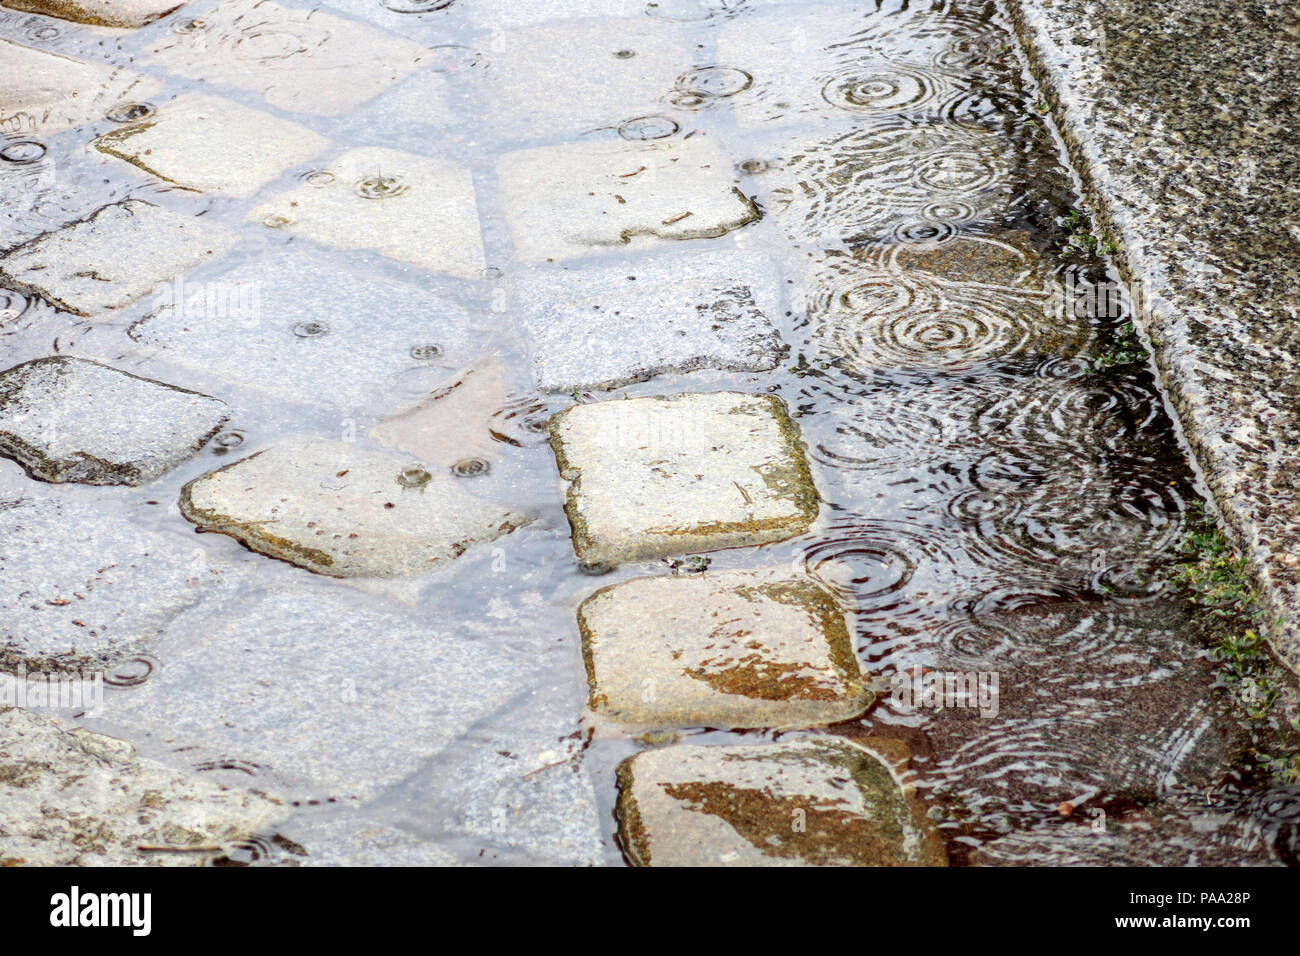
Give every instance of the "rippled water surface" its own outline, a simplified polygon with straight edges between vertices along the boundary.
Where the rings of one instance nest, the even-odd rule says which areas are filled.
[[[314,270],[351,279],[285,293],[311,305],[308,315],[268,286],[258,356],[237,349],[188,362],[151,347],[147,300],[106,322],[85,321],[0,289],[1,333],[11,364],[53,352],[81,355],[224,398],[239,414],[200,458],[137,493],[61,488],[155,529],[180,522],[165,506],[188,479],[287,435],[361,433],[477,371],[460,429],[440,437],[438,466],[542,518],[495,549],[474,550],[434,582],[368,588],[315,577],[210,535],[186,543],[241,570],[239,599],[198,629],[226,623],[287,588],[311,600],[393,612],[535,662],[537,686],[501,703],[523,723],[548,706],[560,709],[557,761],[575,752],[596,783],[608,864],[623,862],[614,837],[615,763],[649,743],[612,732],[589,735],[580,712],[586,686],[573,609],[596,586],[655,571],[643,562],[594,580],[574,563],[546,421],[575,398],[537,393],[530,382],[528,339],[513,316],[523,275],[562,268],[517,261],[494,169],[506,152],[573,141],[642,144],[705,138],[732,160],[735,184],[762,209],[762,221],[723,238],[686,240],[669,252],[744,250],[768,261],[782,300],[772,317],[791,352],[773,372],[664,375],[615,394],[646,395],[727,388],[780,395],[798,419],[824,500],[821,521],[804,537],[761,549],[762,563],[804,568],[856,615],[858,652],[873,675],[952,670],[998,675],[998,713],[906,708],[886,694],[868,715],[833,732],[906,740],[917,784],[958,863],[1295,863],[1300,809],[1295,790],[1242,775],[1253,741],[1222,695],[1193,609],[1163,581],[1200,493],[1145,361],[1109,365],[1129,316],[1079,308],[1066,290],[1117,278],[1103,255],[1074,243],[1064,216],[1080,200],[996,6],[977,2],[768,3],[755,0],[565,3],[452,0],[334,0],[318,9],[377,26],[433,50],[421,70],[358,104],[308,103],[272,72],[198,80],[172,59],[168,75],[145,52],[197,35],[257,65],[287,71],[323,38],[246,19],[225,34],[205,20],[205,1],[134,33],[103,33],[17,12],[0,13],[0,35],[47,51],[135,70],[162,81],[146,100],[111,101],[92,127],[38,135],[10,130],[0,151],[0,238],[7,247],[113,201],[134,196],[225,221],[241,231],[233,262],[249,279]],[[244,222],[251,205],[293,185],[329,185],[320,163],[296,167],[249,202],[186,191],[85,149],[88,139],[197,89],[292,118],[344,148],[380,146],[456,160],[473,171],[489,267],[476,277],[440,277],[372,253],[306,249],[274,221]],[[529,862],[539,855],[446,825],[460,810],[437,781],[476,762],[493,733],[489,720],[399,784],[364,801],[366,813],[475,861]],[[237,753],[190,753],[150,738],[152,754],[244,786],[268,772]],[[379,167],[358,177],[357,191],[379,203],[408,186]],[[340,342],[313,370],[315,389],[291,370],[302,347]],[[129,694],[151,681],[159,657],[124,667],[114,693]],[[454,316],[445,338],[410,334],[409,314]],[[377,376],[364,351],[393,345],[410,360]],[[753,567],[755,553],[714,552],[712,569]],[[722,743],[773,735],[702,730],[682,738]],[[614,251],[603,258],[635,275],[642,255]],[[278,848],[250,845],[245,861],[277,860]],[[300,814],[340,813],[333,793]]]

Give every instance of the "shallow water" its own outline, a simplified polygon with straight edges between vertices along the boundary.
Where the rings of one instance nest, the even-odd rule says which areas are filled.
[[[574,20],[564,4],[336,0],[319,9],[372,24],[435,50],[429,66],[338,116],[282,113],[333,141],[318,161],[292,169],[249,202],[184,191],[86,149],[90,137],[149,111],[115,104],[103,121],[53,134],[13,131],[0,155],[6,247],[128,195],[223,220],[241,231],[234,253],[185,280],[223,280],[233,265],[266,286],[252,336],[279,328],[255,361],[232,340],[192,361],[151,346],[148,299],[105,321],[85,321],[10,293],[1,332],[11,364],[54,352],[79,355],[223,398],[239,411],[228,430],[197,459],[140,490],[58,487],[54,491],[175,537],[181,550],[230,570],[230,601],[210,613],[201,608],[122,675],[117,695],[137,693],[176,654],[218,627],[257,633],[256,600],[281,596],[397,616],[528,662],[529,679],[434,757],[366,796],[291,787],[304,820],[353,812],[441,845],[468,862],[570,862],[544,841],[461,823],[502,807],[543,835],[549,823],[503,791],[480,793],[443,782],[473,780],[513,725],[550,735],[555,765],[584,767],[597,793],[605,864],[623,861],[614,834],[615,764],[648,743],[583,721],[586,685],[573,609],[593,588],[657,570],[642,562],[593,579],[575,564],[545,420],[575,399],[536,393],[529,376],[529,341],[514,316],[525,280],[565,289],[564,267],[517,260],[494,170],[500,156],[521,148],[578,141],[645,142],[705,137],[734,161],[735,183],[764,210],[762,221],[726,236],[600,258],[634,276],[647,257],[742,251],[766,261],[781,303],[770,315],[791,351],[773,372],[670,374],[614,392],[636,396],[723,388],[779,394],[798,418],[825,504],[813,532],[780,545],[711,554],[712,568],[804,567],[856,614],[860,659],[876,675],[927,670],[998,675],[998,714],[903,707],[887,695],[866,717],[834,732],[906,740],[917,785],[957,862],[1295,863],[1300,805],[1295,791],[1242,774],[1252,740],[1219,689],[1192,607],[1162,582],[1200,490],[1145,362],[1099,365],[1122,341],[1124,310],[1078,311],[1060,290],[1118,280],[1105,256],[1070,245],[1064,217],[1079,197],[996,6],[982,3],[599,2]],[[345,439],[492,363],[491,381],[466,408],[466,426],[445,442],[453,473],[484,494],[539,513],[540,520],[429,580],[369,587],[312,576],[211,534],[197,539],[169,505],[187,480],[287,435],[312,433]],[[243,219],[254,203],[314,177],[336,151],[371,144],[457,160],[473,171],[488,266],[477,279],[442,276],[368,252],[332,251]],[[27,14],[0,13],[0,36],[43,49],[132,69],[163,81],[153,104],[198,87],[255,108],[302,106],[293,96],[183,79],[143,55],[163,37],[209,31],[196,4],[135,33],[96,32]],[[279,789],[277,771],[233,752],[207,752],[202,728],[149,733],[115,716],[112,696],[101,728],[132,738],[149,754],[237,784]],[[248,25],[208,40],[256,61],[293,60],[321,39]],[[603,72],[612,62],[647,65],[617,75],[630,92],[613,114]],[[342,347],[305,368],[293,341],[325,336]],[[698,743],[769,738],[771,733],[701,731],[680,736]],[[288,862],[271,842],[246,848],[246,862]],[[363,183],[374,197],[403,188],[378,170]],[[401,656],[367,659],[357,672],[401,671]],[[185,692],[220,700],[200,667]],[[12,495],[25,479],[6,461],[3,490]],[[302,681],[313,680],[307,631]]]

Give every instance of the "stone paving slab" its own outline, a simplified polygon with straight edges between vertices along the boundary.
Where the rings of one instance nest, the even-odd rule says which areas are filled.
[[[350,112],[418,68],[428,51],[416,43],[364,24],[332,15],[321,10],[284,7],[267,0],[226,0],[216,8],[177,24],[171,32],[159,35],[150,50],[154,62],[177,75],[214,84],[224,84],[259,94],[271,105],[281,110],[333,117]]]
[[[787,349],[768,317],[776,316],[779,303],[772,264],[761,256],[738,252],[732,255],[671,257],[615,268],[531,272],[520,282],[518,291],[530,340],[533,375],[539,390],[558,392],[612,388],[649,379],[660,374],[710,368],[737,371],[759,371],[774,368]]]
[[[666,132],[677,127],[669,100],[679,76],[688,72],[693,64],[694,45],[681,25],[640,16],[634,19],[586,19],[494,32],[486,48],[484,74],[493,127],[512,139],[548,139],[574,137],[599,129],[616,130],[623,126],[623,136],[633,135],[628,121],[654,116]]]
[[[0,373],[0,454],[18,461],[33,478],[50,482],[74,482],[98,485],[140,485],[162,474],[197,452],[229,417],[226,404],[203,394],[143,378],[84,359],[53,356],[24,363]]]
[[[440,822],[452,834],[471,839],[502,854],[521,853],[521,862],[552,866],[596,866],[604,863],[601,829],[601,812],[592,778],[584,761],[588,736],[581,724],[581,693],[564,672],[559,682],[535,685],[488,721],[473,730],[458,754],[433,766],[430,779],[440,804],[448,804],[448,813]]]
[[[578,559],[589,565],[611,565],[660,556],[762,544],[794,537],[808,528],[818,514],[818,498],[799,435],[782,402],[773,396],[722,392],[650,397],[574,406],[556,415],[551,421],[551,442],[562,478],[571,483],[565,506]]]
[[[597,591],[578,608],[593,711],[632,726],[658,728],[702,726],[726,729],[759,728],[788,729],[829,724],[859,716],[873,700],[863,681],[845,617],[830,594],[811,580],[784,570],[718,572],[638,578]]]
[[[620,764],[618,812],[622,844],[631,862],[643,866],[944,866],[947,858],[938,833],[886,763],[867,749],[839,738],[813,737],[771,744],[727,746],[678,745],[645,752]]]
[[[170,102],[146,119],[109,132],[95,140],[95,148],[167,181],[199,192],[218,192],[242,198],[249,197],[288,168],[311,159],[327,147],[329,141],[306,128],[221,98],[189,93]]]
[[[251,549],[323,574],[338,577],[395,577],[439,569],[475,544],[490,541],[527,523],[532,517],[476,497],[458,487],[457,477],[405,455],[363,449],[352,443],[317,439],[284,442],[194,480],[183,488],[179,505],[183,515],[201,529],[230,535]]]
[[[497,166],[502,202],[519,257],[527,262],[558,261],[611,251],[630,252],[667,241],[719,237],[761,218],[755,203],[734,185],[731,162],[713,145],[702,138],[635,145],[619,142],[594,142],[542,147],[505,154]]]
[[[98,0],[4,0],[0,5],[12,9],[45,15],[84,24],[123,29],[135,29],[156,21],[186,5],[184,0]]]
[[[303,184],[254,209],[247,219],[335,248],[373,250],[398,261],[411,263],[436,272],[469,278],[479,278],[486,266],[472,177],[468,169],[454,162],[377,147],[368,147],[349,151],[306,178]]]
[[[344,266],[316,250],[274,248],[224,270],[163,285],[152,300],[154,311],[130,327],[130,338],[169,363],[288,402],[354,411],[377,404],[390,411],[395,403],[415,402],[446,382],[447,378],[479,357],[483,345],[470,315],[461,305],[423,285],[389,279],[379,282],[364,268]]]
[[[1269,614],[1283,621],[1271,636],[1275,650],[1294,669],[1300,670],[1300,500],[1296,496],[1295,436],[1300,433],[1300,385],[1292,371],[1300,361],[1299,306],[1295,297],[1300,180],[1293,140],[1300,117],[1291,79],[1300,69],[1295,23],[1263,0],[1229,4],[1200,0],[1174,0],[1159,6],[1129,1],[1101,4],[1080,0],[1014,0],[1008,7],[1036,78],[1042,83],[1102,229],[1114,237],[1136,324],[1153,348],[1157,370],[1229,529],[1256,571]]]
[[[69,670],[112,667],[147,650],[167,625],[188,610],[206,604],[216,609],[242,582],[229,568],[214,564],[200,549],[184,547],[184,539],[147,530],[131,517],[41,490],[6,495],[0,507],[0,667]]]
[[[0,256],[0,284],[27,294],[40,296],[59,308],[84,316],[122,307],[146,295],[159,284],[225,252],[235,241],[234,232],[221,224],[176,212],[136,198],[105,206],[88,217],[32,239]]]
[[[434,393],[413,407],[382,421],[369,430],[369,436],[385,446],[408,453],[429,464],[450,470],[467,470],[469,461],[484,462],[490,467],[500,463],[502,443],[493,439],[491,432],[494,417],[506,404],[504,363],[494,356],[444,381]]]
[[[489,648],[485,642],[438,630],[438,622],[377,611],[350,598],[317,587],[289,593],[281,590],[245,604],[238,613],[174,634],[157,651],[164,664],[152,680],[106,700],[104,723],[169,747],[193,747],[187,753],[204,766],[235,765],[262,790],[298,798],[333,798],[344,807],[366,803],[407,778],[511,699],[529,676],[529,663]]]
[[[160,91],[162,85],[155,79],[135,72],[98,63],[85,62],[0,39],[0,73],[7,77],[0,93],[0,130],[11,135],[53,131],[99,120],[120,101],[149,99]]]
[[[278,829],[277,836],[293,843],[278,843],[286,852],[281,853],[277,861],[281,865],[340,867],[431,867],[465,866],[451,852],[439,845],[421,839],[396,827],[369,819],[349,815],[289,822]]]
[[[282,821],[289,814],[286,806],[262,794],[223,787],[136,756],[131,745],[81,729],[71,729],[16,707],[0,707],[0,866],[44,866],[207,865]],[[142,851],[141,847],[179,848],[182,852]]]

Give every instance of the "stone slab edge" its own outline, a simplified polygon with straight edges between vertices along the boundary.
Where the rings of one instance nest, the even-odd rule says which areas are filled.
[[[1239,100],[1268,99],[1253,85],[1260,69],[1284,76],[1291,71],[1285,59],[1297,59],[1263,11],[1254,30],[1228,21],[1259,2],[1225,6],[1205,0],[1176,0],[1171,4],[1121,2],[1113,7],[1088,0],[1001,0],[1035,78],[1044,91],[1098,227],[1117,241],[1119,273],[1130,288],[1140,287],[1146,300],[1132,319],[1154,357],[1159,383],[1232,539],[1252,567],[1276,655],[1300,674],[1300,498],[1293,489],[1300,470],[1300,390],[1287,370],[1300,366],[1300,335],[1284,332],[1297,321],[1294,290],[1299,250],[1292,246],[1287,264],[1285,246],[1261,236],[1255,249],[1242,230],[1260,230],[1259,196],[1294,194],[1294,182],[1270,181],[1268,169],[1242,196],[1225,189],[1225,154],[1247,168],[1252,158],[1295,152],[1287,141],[1285,116],[1274,127],[1237,124],[1237,139],[1227,139],[1214,115],[1221,107],[1209,100],[1182,103],[1177,115],[1161,97],[1161,84],[1181,84],[1189,102],[1203,77],[1194,75],[1195,63],[1223,62],[1226,33],[1243,68],[1218,82],[1238,85],[1231,94]],[[1289,275],[1274,283],[1233,266],[1244,252]],[[1202,21],[1223,17],[1225,30],[1191,35],[1169,13],[1176,12]],[[1114,63],[1129,69],[1126,82],[1147,75],[1151,96],[1134,95],[1139,86],[1117,85]],[[1289,225],[1279,217],[1267,222],[1274,236]],[[1216,136],[1225,136],[1221,152],[1204,146]]]

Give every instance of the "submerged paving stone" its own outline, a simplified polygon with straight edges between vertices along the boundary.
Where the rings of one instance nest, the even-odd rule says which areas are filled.
[[[902,375],[940,371],[951,373],[993,367],[1031,366],[1048,359],[1071,359],[1092,339],[1093,323],[1073,297],[1069,302],[1023,234],[1013,233],[867,246],[854,254],[833,254],[809,263],[804,280],[808,319],[818,357],[863,377],[888,369]]]
[[[645,866],[944,866],[947,858],[939,834],[887,764],[870,750],[836,737],[813,737],[772,744],[729,746],[673,746],[642,753],[620,764],[618,809],[620,840],[631,862]]]
[[[336,248],[373,250],[398,261],[412,263],[436,272],[476,279],[486,268],[472,176],[467,168],[453,162],[377,147],[348,151],[327,167],[308,176],[302,185],[256,208],[247,219]]]
[[[18,461],[31,477],[50,482],[74,482],[98,485],[140,485],[167,471],[199,450],[228,418],[228,407],[221,401],[199,393],[132,375],[89,360],[53,355],[19,365],[0,373],[0,454]]]
[[[665,102],[680,76],[691,70],[694,47],[681,25],[639,17],[635,19],[585,19],[494,33],[484,58],[484,75],[494,127],[512,139],[533,139],[583,135],[597,129],[624,130],[620,135],[631,137],[636,122],[652,118],[665,137],[679,130],[671,104]]]
[[[136,756],[130,744],[82,729],[73,730],[19,708],[0,706],[0,866],[205,865],[244,846],[288,816],[288,809],[278,801],[248,790],[229,789]]]
[[[403,455],[362,449],[351,443],[320,440],[281,443],[188,483],[181,492],[180,512],[202,530],[231,535],[251,549],[333,577],[372,576],[387,577],[427,572],[458,557],[474,544],[494,539],[527,523],[532,517],[467,494],[449,473]]]
[[[306,128],[217,97],[189,94],[172,101],[144,120],[106,133],[95,140],[95,148],[181,187],[203,192],[220,192],[239,197],[249,197],[289,167],[307,161],[328,146],[328,140]]]
[[[42,297],[61,309],[85,316],[127,305],[153,290],[157,284],[178,275],[227,250],[235,241],[233,230],[209,220],[178,213],[142,200],[132,199],[102,207],[91,216],[35,238],[0,256],[0,284],[21,292]]]
[[[802,534],[817,517],[819,500],[796,427],[781,401],[773,396],[723,392],[651,397],[574,406],[555,416],[551,423],[551,442],[562,477],[571,483],[565,505],[577,557],[588,565],[612,565],[645,558],[762,544]]]
[[[802,246],[817,249],[948,238],[973,224],[996,220],[1008,212],[1024,189],[1015,176],[1022,159],[1013,141],[993,128],[926,117],[900,122],[897,117],[885,117],[852,124],[829,134],[821,127],[783,132],[754,147],[767,169],[754,181],[760,199],[778,227]]]
[[[387,279],[378,282],[365,268],[347,266],[314,249],[275,248],[223,271],[192,281],[182,279],[158,288],[152,313],[130,327],[129,335],[138,345],[157,352],[168,363],[285,401],[354,411],[380,404],[384,410],[421,399],[480,356],[482,338],[466,308],[419,284]]]
[[[167,625],[189,609],[217,605],[239,586],[238,577],[213,564],[200,549],[185,547],[183,538],[146,530],[135,520],[71,498],[25,494],[5,496],[0,506],[0,667],[12,670],[20,666],[43,669],[112,668],[147,649]]]
[[[562,684],[535,686],[474,730],[466,746],[455,748],[461,752],[433,766],[429,784],[446,813],[442,823],[450,833],[472,840],[506,862],[561,866],[592,866],[604,863],[600,810],[592,778],[584,760],[588,736],[581,724],[581,696],[574,684],[565,678]]]
[[[0,39],[0,72],[6,79],[0,91],[0,131],[12,135],[41,131],[53,131],[99,120],[118,102],[151,98],[161,89],[161,83],[151,77],[100,63],[88,63]]]
[[[254,92],[279,109],[333,117],[352,111],[419,67],[428,52],[420,45],[353,20],[336,17],[319,9],[287,8],[265,0],[228,0],[199,18],[179,21],[171,33],[161,34],[150,50],[156,63],[179,76],[215,84],[223,84]]]
[[[770,263],[758,255],[738,254],[724,257],[676,257],[624,267],[572,272],[536,271],[521,283],[520,296],[530,337],[534,379],[540,390],[569,393],[576,389],[608,389],[649,379],[664,372],[687,372],[703,368],[750,371],[773,369],[787,349],[767,317],[776,314],[779,300]]]
[[[504,381],[505,368],[501,360],[494,357],[456,375],[443,383],[434,393],[412,408],[384,420],[370,430],[369,436],[384,445],[413,455],[420,460],[445,469],[455,469],[458,464],[477,459],[491,465],[500,461],[502,444],[492,437],[493,418],[506,404]]]
[[[787,729],[828,724],[860,716],[873,699],[862,678],[844,615],[830,594],[808,578],[783,571],[736,571],[633,579],[595,592],[577,609],[594,711],[628,724],[656,728],[702,726],[730,729],[761,727]]]
[[[343,867],[439,867],[465,865],[443,846],[423,840],[394,826],[350,815],[294,821],[278,828],[276,844],[284,850],[277,862],[283,865]]]
[[[173,747],[185,747],[199,766],[211,768],[233,763],[241,779],[254,779],[261,790],[304,798],[335,798],[343,808],[373,799],[407,778],[498,710],[529,677],[530,662],[491,649],[487,642],[437,630],[439,621],[382,612],[351,596],[316,587],[298,591],[277,590],[199,628],[177,629],[157,651],[166,664],[150,681],[111,698],[104,707],[106,723]]]
[[[663,241],[718,237],[760,219],[759,207],[733,184],[730,161],[713,145],[701,139],[643,144],[597,142],[545,147],[508,153],[498,163],[498,178],[509,225],[519,256],[526,261],[562,260],[611,251],[633,251]]]
[[[139,28],[155,21],[185,6],[185,0],[97,0],[1,0],[0,5],[12,9],[45,15],[84,24],[125,29]]]

